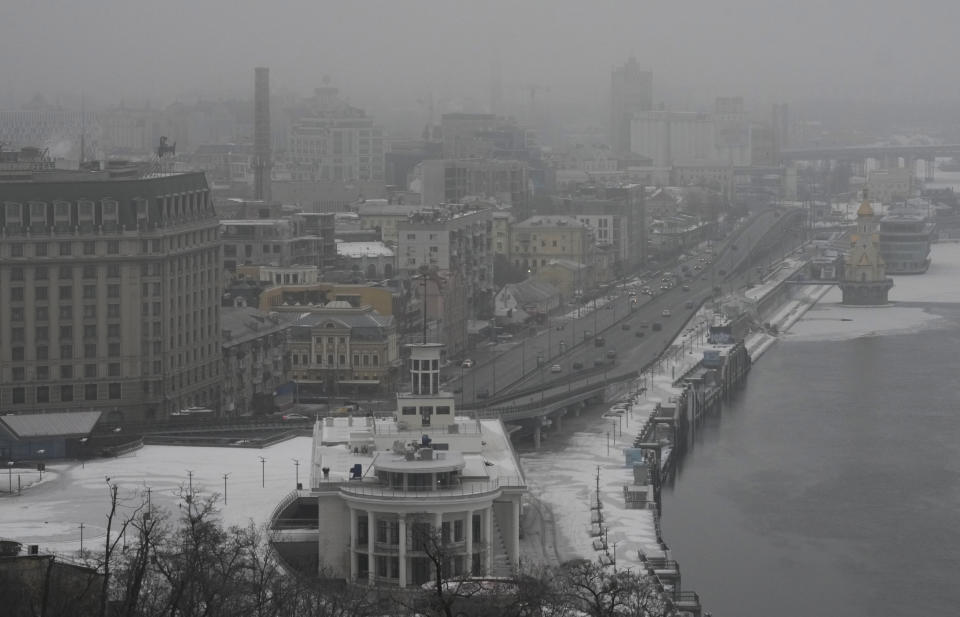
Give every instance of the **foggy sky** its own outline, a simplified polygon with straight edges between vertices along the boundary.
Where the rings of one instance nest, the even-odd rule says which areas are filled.
[[[273,90],[308,94],[327,74],[359,107],[414,106],[428,95],[464,97],[465,106],[488,104],[491,69],[499,57],[505,98],[521,96],[523,85],[550,85],[549,97],[588,102],[600,100],[608,93],[610,69],[633,54],[641,65],[654,71],[655,100],[694,108],[719,95],[742,95],[757,105],[779,100],[867,98],[893,101],[960,100],[960,85],[953,66],[960,47],[955,30],[960,11],[957,1],[755,0],[515,0],[337,0],[246,2],[242,0],[87,0],[80,2],[4,2],[0,9],[0,106],[10,107],[41,91],[49,100],[73,103],[81,91],[94,102],[164,105],[175,99],[251,98],[254,66],[270,66]]]

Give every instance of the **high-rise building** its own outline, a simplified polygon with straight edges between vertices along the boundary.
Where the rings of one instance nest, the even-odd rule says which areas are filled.
[[[609,131],[609,140],[614,152],[621,155],[631,152],[631,120],[634,113],[651,110],[653,106],[653,72],[642,70],[635,58],[631,57],[627,62],[613,70],[611,76],[611,113]]]
[[[0,305],[0,409],[12,412],[103,410],[108,421],[159,420],[185,407],[219,407],[221,259],[218,224],[203,173],[157,174],[135,167],[112,166],[98,171],[41,171],[26,179],[0,182],[0,286],[5,300]]]

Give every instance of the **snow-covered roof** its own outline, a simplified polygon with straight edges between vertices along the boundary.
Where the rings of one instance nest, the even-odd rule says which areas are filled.
[[[394,252],[382,242],[337,242],[337,249],[338,255],[351,258],[374,257],[394,257]]]

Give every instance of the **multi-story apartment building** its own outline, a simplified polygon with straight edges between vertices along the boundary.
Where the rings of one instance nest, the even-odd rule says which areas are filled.
[[[399,224],[409,221],[414,214],[420,212],[423,208],[419,206],[392,204],[384,199],[366,200],[356,206],[360,230],[373,230],[379,232],[379,239],[389,246],[396,247],[398,242],[398,236],[397,229]]]
[[[247,219],[237,220],[229,219],[220,221],[224,252],[223,266],[226,271],[233,272],[241,265],[269,265],[276,266],[309,265],[319,266],[323,252],[323,240],[318,236],[308,234],[304,220],[297,216],[278,219]]]
[[[333,301],[323,308],[314,309],[290,327],[288,344],[292,379],[304,389],[312,389],[329,396],[354,396],[392,391],[400,362],[398,354],[396,330],[393,317],[381,315],[368,306],[355,308],[345,301]]]
[[[546,216],[537,215],[513,225],[511,236],[511,257],[515,266],[534,274],[554,260],[567,260],[587,266],[593,273],[589,278],[599,283],[610,280],[612,276],[613,256],[611,251],[597,246],[593,228],[573,217],[556,215]]]
[[[611,74],[611,113],[609,129],[609,143],[615,153],[622,155],[631,152],[631,118],[635,112],[651,110],[653,105],[653,75],[651,71],[642,70],[635,58],[631,57],[627,62],[613,70]]]
[[[588,185],[571,195],[553,199],[553,212],[569,216],[587,225],[593,230],[596,246],[608,248],[613,257],[616,270],[627,272],[638,268],[646,261],[646,217],[645,198],[643,186],[638,184],[627,184],[616,186],[606,186]]]
[[[293,122],[289,132],[287,156],[294,166],[311,170],[311,177],[302,179],[326,181],[374,181],[382,183],[385,177],[384,156],[386,150],[383,131],[363,110],[351,106],[341,99],[336,88],[325,87],[316,89],[316,95],[309,103],[309,109]]]
[[[274,545],[281,555],[297,555],[311,565],[310,577],[320,572],[355,583],[388,587],[415,588],[439,577],[508,577],[516,574],[519,563],[521,504],[527,488],[518,461],[501,420],[479,420],[456,416],[455,396],[440,389],[441,345],[410,345],[410,392],[397,395],[397,408],[392,418],[356,417],[326,417],[315,427],[309,486],[292,494],[277,507],[270,524],[274,531]],[[315,512],[316,520],[302,520],[304,511]],[[304,559],[303,550],[310,550],[310,559]],[[441,574],[433,566],[443,564]]]
[[[441,116],[442,159],[488,159],[492,158],[511,159],[525,159],[528,151],[534,144],[532,133],[519,126],[514,120],[490,114],[474,113],[448,113]]]
[[[0,281],[4,299],[0,307],[0,409],[15,411],[103,409],[109,421],[160,419],[190,405],[219,408],[221,257],[217,223],[204,174],[154,174],[135,167],[113,167],[103,171],[37,172],[30,180],[0,181]]]
[[[344,268],[361,273],[368,280],[391,279],[397,272],[396,255],[393,249],[389,248],[382,242],[342,242],[337,244],[337,251]]]
[[[418,165],[415,174],[419,177],[421,184],[422,203],[426,205],[434,205],[442,203],[461,203],[469,197],[479,198],[517,207],[522,207],[527,204],[529,196],[529,165],[522,160],[478,159],[464,160],[444,159],[424,161]]]
[[[223,366],[222,395],[221,407],[223,415],[240,416],[267,412],[273,409],[274,392],[288,381],[289,360],[287,350],[287,330],[297,317],[293,313],[265,313],[253,307],[223,306],[221,310]]]
[[[476,209],[467,205],[449,204],[438,208],[424,210],[408,222],[399,224],[398,267],[412,276],[435,276],[440,288],[439,293],[431,293],[425,280],[423,287],[432,298],[427,299],[428,314],[441,322],[442,335],[448,352],[456,356],[467,348],[467,321],[477,319],[492,312],[493,288],[493,251],[492,247],[493,213],[492,209]]]
[[[509,258],[510,250],[510,231],[513,220],[512,214],[508,211],[499,211],[495,210],[493,213],[493,250],[495,255],[501,255]]]

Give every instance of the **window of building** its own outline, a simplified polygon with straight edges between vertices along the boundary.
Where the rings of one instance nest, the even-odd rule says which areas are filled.
[[[25,388],[21,387],[17,387],[12,389],[12,404],[25,404]]]
[[[94,364],[84,364],[84,377],[89,379],[90,378],[97,378],[97,366]]]
[[[11,372],[12,376],[12,380],[16,382],[20,382],[25,380],[25,367],[13,367]]]
[[[71,286],[59,286],[59,299],[62,301],[66,299],[72,299],[73,289]]]
[[[108,399],[121,399],[121,383],[110,383],[108,386]]]
[[[454,542],[460,542],[464,541],[464,522],[461,518],[454,521]]]
[[[96,267],[92,265],[86,265],[82,267],[82,277],[85,279],[95,279],[97,276]]]
[[[39,266],[34,269],[34,276],[35,280],[48,280],[48,268],[45,266]]]
[[[72,319],[73,310],[72,305],[66,304],[68,305],[61,305],[58,310],[58,315],[61,320],[67,320]]]
[[[120,286],[116,284],[111,284],[107,286],[107,297],[112,298],[120,298]]]
[[[96,305],[83,305],[83,319],[95,319],[97,315]]]
[[[107,304],[107,318],[120,318],[120,304]]]
[[[120,266],[117,264],[110,264],[107,268],[107,278],[119,278],[120,274]]]
[[[448,406],[437,406],[436,409],[436,413],[438,414],[449,415],[450,413],[450,407]]]
[[[60,345],[60,358],[65,360],[73,358],[73,350],[72,345],[68,344]]]
[[[48,359],[49,355],[48,347],[45,345],[41,345],[36,348],[36,356],[37,360],[41,361],[45,361]]]
[[[10,300],[17,302],[22,302],[24,299],[24,287],[14,287],[10,289]]]
[[[34,244],[34,252],[35,256],[42,257],[47,256],[47,243],[39,242]]]
[[[38,321],[48,321],[49,317],[49,309],[45,305],[41,307],[37,307],[35,311],[35,319]]]
[[[118,358],[121,354],[120,347],[120,343],[108,343],[108,353],[109,357],[114,358]]]
[[[36,376],[37,380],[49,380],[49,367],[44,365],[36,366]]]
[[[35,299],[38,301],[48,301],[48,289],[45,285],[41,287],[35,287],[34,291],[35,295]]]
[[[73,401],[73,385],[64,385],[60,387],[60,401],[65,402]]]
[[[107,242],[107,253],[112,255],[119,254],[119,241],[115,240],[111,240]]]
[[[84,344],[84,357],[89,359],[92,358],[96,358],[97,354],[97,344]]]
[[[95,339],[97,336],[97,329],[96,325],[87,325],[83,326],[83,335],[85,339],[91,339],[91,338]]]
[[[15,327],[11,329],[11,342],[16,343],[21,343],[21,344],[25,342],[25,332],[23,327]]]
[[[35,326],[35,343],[39,343],[47,341],[49,337],[49,330],[48,326]]]
[[[88,401],[93,401],[97,400],[98,396],[98,384],[84,384],[84,399]]]
[[[24,278],[24,271],[22,267],[14,267],[10,269],[10,277],[11,281],[23,282]]]
[[[60,340],[69,340],[73,338],[72,326],[68,325],[63,325],[65,326],[60,326],[59,336]]]
[[[72,279],[72,267],[68,265],[64,265],[59,267],[59,273],[58,275],[60,279]]]
[[[83,244],[83,255],[95,255],[95,242],[91,241],[84,241]]]
[[[38,386],[36,389],[36,403],[49,403],[49,386]]]
[[[120,338],[120,328],[119,324],[108,324],[108,329],[107,336],[110,338]]]

